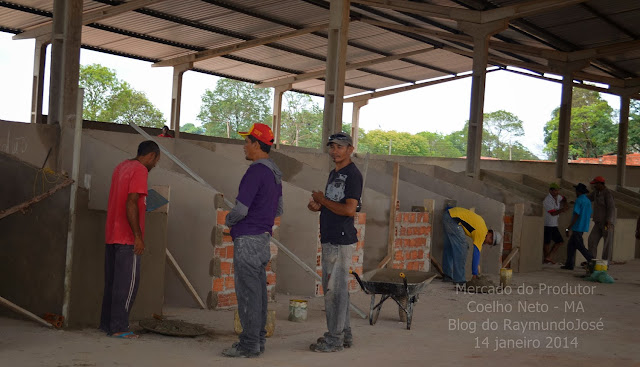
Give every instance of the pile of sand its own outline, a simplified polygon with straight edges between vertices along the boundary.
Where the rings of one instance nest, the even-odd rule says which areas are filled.
[[[474,278],[465,283],[465,291],[472,293],[484,293],[495,292],[497,287],[494,282],[484,275],[480,275],[478,278]]]

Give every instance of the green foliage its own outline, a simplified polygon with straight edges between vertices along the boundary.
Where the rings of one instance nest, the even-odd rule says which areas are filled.
[[[575,88],[573,92],[571,116],[571,128],[569,140],[569,158],[574,159],[581,157],[594,157],[615,152],[617,148],[617,128],[613,121],[613,109],[606,101],[601,98],[599,93],[581,88]],[[552,113],[552,118],[545,124],[544,131],[545,152],[550,159],[555,159],[557,155],[558,132],[560,108],[556,108]],[[631,138],[631,129],[629,135]]]
[[[286,102],[286,108],[282,111],[281,124],[281,135],[280,139],[281,143],[289,145],[305,147],[318,148],[321,143],[321,139],[323,119],[323,110],[313,101],[309,95],[292,92],[287,92],[283,95]]]
[[[363,134],[359,141],[358,152],[369,152],[373,154],[389,154],[389,147],[391,144],[391,154],[396,155],[420,156],[458,157],[464,155],[444,136],[438,133],[426,132],[421,132],[415,135],[405,132],[373,130]]]
[[[166,121],[160,111],[149,101],[144,93],[134,89],[126,82],[118,79],[115,71],[98,64],[86,65],[80,65],[80,87],[85,89],[83,108],[83,118],[89,120],[126,124],[131,121],[138,125],[159,128],[165,125]]]
[[[628,150],[636,153],[640,152],[640,101],[632,99],[630,105],[629,125],[628,136]]]
[[[271,110],[270,106],[271,94],[270,89],[254,89],[252,84],[223,78],[218,81],[213,91],[207,89],[202,97],[202,104],[197,119],[202,122],[206,135],[240,139],[237,132],[246,130],[254,123],[271,123]]]
[[[200,126],[196,126],[192,123],[188,123],[182,126],[181,127],[181,132],[203,135],[204,133],[204,128]]]

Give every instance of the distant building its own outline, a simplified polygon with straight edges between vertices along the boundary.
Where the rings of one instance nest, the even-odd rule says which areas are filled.
[[[575,160],[570,160],[569,163],[595,164],[617,165],[617,154],[611,154],[609,155],[605,155],[595,158],[579,158]],[[626,155],[626,166],[640,166],[640,153],[631,153]]]

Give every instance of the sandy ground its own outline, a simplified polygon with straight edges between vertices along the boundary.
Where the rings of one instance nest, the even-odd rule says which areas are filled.
[[[191,309],[165,308],[165,315],[171,318],[202,324],[211,330],[210,334],[194,338],[178,338],[149,333],[136,340],[123,340],[111,338],[96,330],[49,330],[33,322],[19,319],[0,318],[0,366],[213,366],[329,366],[334,365],[369,366],[554,366],[640,366],[640,296],[640,259],[610,268],[610,274],[616,278],[616,284],[591,283],[580,278],[581,271],[568,272],[551,265],[540,272],[514,275],[510,294],[475,294],[457,293],[450,284],[434,281],[416,304],[411,331],[398,319],[397,306],[390,300],[385,303],[377,324],[373,325],[351,313],[355,347],[336,353],[313,353],[307,348],[325,329],[322,299],[311,299],[308,321],[300,323],[287,321],[289,300],[297,297],[279,294],[277,302],[271,305],[277,314],[276,333],[268,339],[266,354],[254,359],[231,359],[221,356],[221,351],[232,344],[237,338],[233,330],[233,311],[210,311]],[[368,310],[371,297],[360,292],[351,298],[361,309]],[[540,330],[517,330],[518,325],[537,326]]]

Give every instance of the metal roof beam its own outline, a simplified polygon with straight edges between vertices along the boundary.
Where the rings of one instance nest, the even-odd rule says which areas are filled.
[[[322,78],[325,74],[326,69],[321,69],[315,71],[297,75],[293,75],[282,77],[266,80],[261,83],[256,85],[255,88],[266,88],[289,84],[293,84],[308,80]],[[403,58],[435,50],[435,48],[431,48],[423,49],[386,57],[354,63],[347,63],[346,70],[353,70],[362,68],[373,65],[402,59]]]
[[[314,32],[328,28],[328,23],[320,25],[296,30],[275,35],[246,41],[227,46],[207,50],[183,56],[173,58],[161,61],[152,65],[154,67],[174,66],[176,65],[201,61],[216,57],[225,55],[242,50],[298,36]]]
[[[103,7],[83,13],[82,20],[82,25],[86,25],[92,23],[149,5],[167,0],[133,0],[120,5]],[[14,36],[14,40],[34,38],[41,36],[51,34],[53,21],[49,21],[30,28],[21,33]]]

